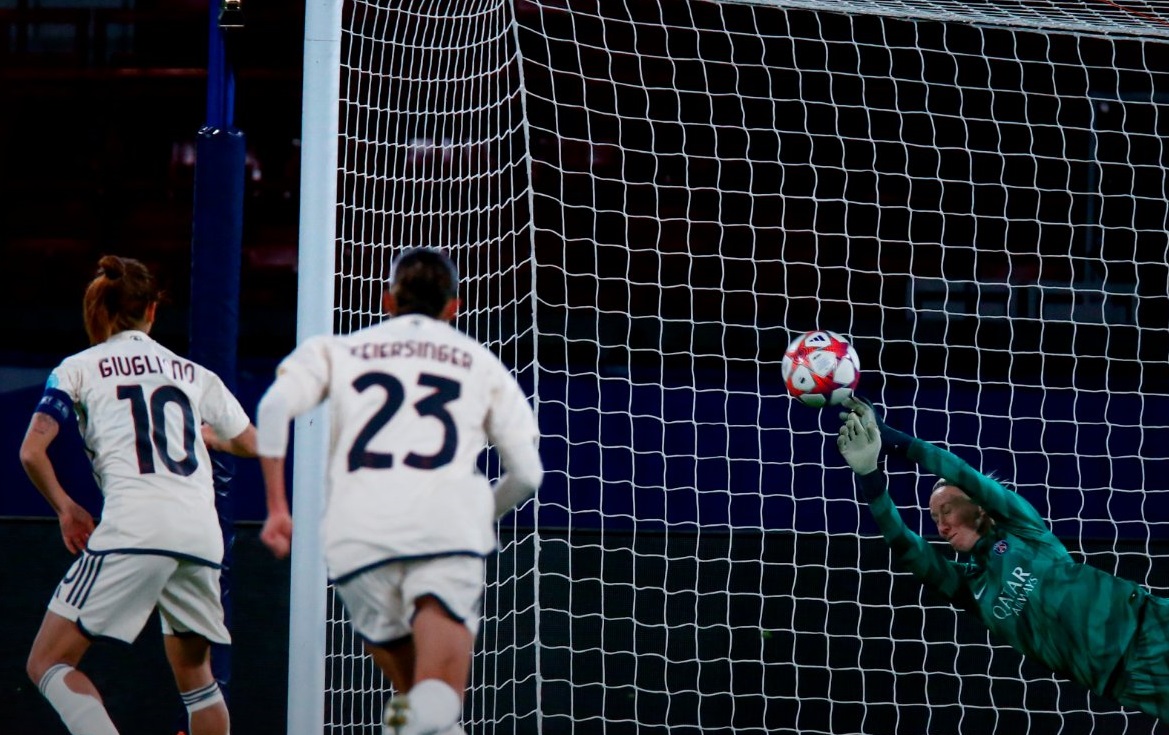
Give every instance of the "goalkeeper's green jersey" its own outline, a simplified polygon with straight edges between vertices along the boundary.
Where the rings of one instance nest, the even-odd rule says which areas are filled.
[[[995,637],[1056,672],[1077,681],[1098,694],[1108,695],[1118,666],[1132,640],[1147,593],[1137,584],[1075,561],[1027,500],[978,472],[954,454],[915,438],[910,444],[907,456],[926,470],[962,488],[995,522],[992,530],[977,543],[966,563],[949,560],[906,526],[887,491],[870,503],[871,510],[895,557],[919,579],[938,591],[955,605],[977,615]]]

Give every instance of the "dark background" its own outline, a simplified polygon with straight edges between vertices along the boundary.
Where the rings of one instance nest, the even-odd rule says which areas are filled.
[[[206,115],[208,2],[163,1],[48,3],[8,0],[0,3],[0,255],[4,276],[0,302],[10,316],[0,328],[0,473],[4,490],[0,511],[0,548],[21,561],[0,572],[2,634],[0,670],[0,731],[6,735],[65,732],[56,715],[24,675],[24,661],[51,592],[70,563],[54,521],[47,520],[48,508],[21,472],[16,451],[48,370],[69,354],[88,346],[80,318],[80,297],[102,253],[139,257],[157,271],[168,293],[154,335],[173,350],[187,350],[195,138]],[[247,133],[249,150],[241,298],[239,395],[251,413],[277,356],[294,346],[303,2],[247,2],[248,26],[235,50],[238,65],[236,123]],[[254,463],[241,463],[237,489],[247,521],[238,524],[235,550],[233,681],[230,692],[234,732],[283,733],[287,698],[288,614],[288,563],[275,561],[258,542],[259,485]],[[157,619],[152,617],[134,647],[97,643],[83,661],[123,733],[175,733],[183,710],[162,651]],[[101,507],[75,430],[66,429],[52,448],[66,486],[95,513]]]
[[[562,7],[518,4],[532,153],[532,199],[509,203],[521,226],[464,274],[474,280],[512,253],[535,247],[500,293],[463,294],[474,310],[462,325],[485,328],[530,385],[546,383],[543,409],[554,438],[597,429],[601,405],[648,402],[638,414],[653,422],[676,405],[703,433],[707,417],[745,436],[763,426],[802,439],[816,417],[787,403],[775,375],[787,340],[807,328],[831,328],[851,336],[862,358],[864,390],[936,439],[1005,456],[1022,486],[1136,491],[1166,458],[1164,413],[1169,377],[1165,99],[1159,42],[843,16],[699,2],[663,12],[655,2]],[[67,10],[12,0],[2,10],[0,149],[0,238],[8,279],[0,294],[8,311],[0,351],[9,400],[18,417],[31,407],[46,370],[86,344],[77,303],[99,255],[110,251],[140,257],[158,269],[170,293],[155,334],[176,351],[186,349],[194,138],[205,108],[206,4],[135,2]],[[273,363],[294,345],[302,6],[249,0],[246,27],[233,43],[238,79],[236,121],[249,140],[240,318],[240,389],[249,407],[269,382]],[[367,254],[344,233],[339,294],[353,307],[378,301],[357,260]],[[474,196],[439,167],[401,185],[424,208],[438,181],[452,190],[451,208]],[[353,30],[392,29],[401,16],[353,4],[345,17]],[[673,456],[693,453],[672,418],[645,442]],[[442,49],[421,48],[378,70],[404,73],[442,59]],[[626,450],[615,430],[605,425],[601,446]],[[343,181],[375,171],[358,161]],[[31,512],[18,499],[0,514]],[[19,469],[3,454],[4,476]],[[25,419],[5,423],[17,437]],[[1078,466],[1054,459],[1070,451]]]
[[[538,694],[546,733],[585,728],[695,732],[1150,732],[1152,724],[1039,673],[901,575],[893,575],[866,513],[853,502],[851,477],[829,444],[835,417],[793,404],[777,381],[783,348],[794,334],[821,326],[851,335],[862,357],[862,389],[887,408],[889,420],[1010,479],[1082,558],[1166,593],[1169,444],[1169,298],[1167,258],[1165,40],[1045,33],[719,4],[636,2],[518,3],[532,162],[490,193],[455,184],[438,162],[401,185],[420,209],[500,196],[519,227],[461,264],[468,278],[506,271],[501,287],[463,294],[477,312],[461,324],[481,328],[538,397],[547,475],[539,500],[504,526],[474,678],[479,689],[470,732],[532,732]],[[186,349],[193,168],[190,149],[205,114],[206,3],[138,2],[68,10],[9,0],[0,4],[0,246],[3,262],[0,418],[0,516],[44,516],[44,506],[20,471],[15,451],[48,369],[85,345],[79,298],[99,255],[111,251],[144,259],[158,270],[170,292],[155,335],[178,352]],[[236,41],[237,121],[249,142],[241,300],[239,394],[251,409],[295,335],[302,3],[247,0],[248,27]],[[287,565],[273,562],[254,539],[262,507],[254,465],[240,464],[234,715],[239,732],[282,732],[287,644]],[[20,672],[46,598],[68,563],[52,522],[3,519],[3,549],[36,557],[26,566],[5,565],[0,733],[52,732],[52,714]],[[151,629],[131,651],[98,649],[87,663],[126,733],[165,731],[177,703]],[[349,238],[370,222],[354,216],[338,264],[354,328],[377,294],[365,277],[384,266]],[[431,6],[415,1],[382,13],[352,2],[346,24],[390,34],[406,12]],[[931,531],[910,493],[930,481],[900,468],[893,476],[912,527]],[[377,62],[395,70],[442,69],[443,49],[423,44],[411,56]],[[66,480],[92,508],[99,502],[85,465],[70,462]],[[524,142],[518,135],[479,163],[514,164]],[[364,675],[361,662],[330,661],[335,681]],[[437,99],[423,82],[403,104],[423,107]],[[66,431],[55,450],[79,459],[78,440]],[[450,185],[449,200],[424,197],[433,178]],[[355,710],[377,708],[381,694],[361,694]]]
[[[544,733],[596,732],[765,733],[883,733],[1160,732],[1148,716],[1122,713],[1110,702],[1052,677],[1008,650],[990,648],[980,623],[949,608],[905,574],[888,575],[888,550],[880,540],[739,531],[604,533],[593,530],[541,530],[538,546],[531,529],[516,533],[503,529],[500,553],[490,561],[484,623],[471,679],[479,686],[463,720],[468,733],[535,733],[541,718]],[[237,536],[232,702],[233,732],[277,735],[284,732],[288,601],[287,565],[272,560],[249,526]],[[6,735],[64,733],[50,707],[18,673],[47,599],[69,561],[53,522],[7,522],[2,526],[6,547],[34,550],[20,565],[18,580],[9,564],[0,578],[6,593],[0,600],[2,627],[0,711]],[[134,647],[97,644],[83,661],[123,733],[171,733],[178,702],[153,619]],[[384,694],[368,659],[331,656],[327,708],[334,722],[357,723],[327,732],[374,733]],[[1068,546],[1106,567],[1164,590],[1169,584],[1166,565],[1148,562],[1169,552],[1165,544],[1087,542]],[[336,652],[351,647],[351,634],[339,624],[329,629]]]
[[[78,314],[81,293],[100,256],[109,252],[140,258],[158,270],[170,296],[169,308],[161,310],[157,335],[172,348],[185,349],[189,295],[194,141],[206,117],[207,2],[96,2],[47,7],[23,0],[0,3],[0,130],[6,143],[0,150],[0,240],[8,281],[0,296],[6,309],[19,317],[4,324],[4,363],[50,366],[87,344]],[[292,348],[295,331],[295,288],[303,3],[250,0],[247,11],[249,23],[234,46],[237,63],[236,125],[247,134],[249,157],[241,295],[240,357],[272,356]]]

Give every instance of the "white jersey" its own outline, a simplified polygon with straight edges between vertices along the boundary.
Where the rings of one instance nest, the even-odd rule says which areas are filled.
[[[486,555],[495,549],[493,493],[489,482],[478,469],[477,460],[488,440],[498,446],[534,445],[538,434],[536,419],[524,393],[507,369],[487,348],[445,322],[420,315],[403,315],[346,336],[321,335],[307,340],[279,365],[276,387],[292,397],[294,416],[329,398],[331,428],[327,496],[322,532],[326,562],[332,579],[341,579],[384,561],[454,554]],[[260,418],[260,433],[265,435],[264,419]]]
[[[59,418],[68,414],[58,403],[70,400],[104,500],[101,519],[88,544],[92,551],[127,549],[155,551],[218,565],[223,558],[223,540],[215,507],[211,461],[199,427],[205,421],[221,436],[233,438],[249,427],[249,417],[218,376],[199,365],[176,355],[140,331],[128,330],[64,360],[49,376],[44,399],[38,409]]]

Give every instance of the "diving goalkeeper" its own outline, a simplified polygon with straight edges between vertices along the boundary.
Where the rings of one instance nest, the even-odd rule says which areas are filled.
[[[1029,658],[1097,693],[1169,723],[1169,600],[1152,595],[1137,584],[1075,561],[1030,503],[946,450],[886,426],[869,403],[850,398],[837,441],[837,448],[857,476],[857,484],[897,562],[956,606],[977,616],[997,639],[1004,641]],[[951,561],[906,526],[888,493],[886,477],[879,464],[880,453],[903,456],[938,477],[929,500],[930,515],[943,539],[959,552],[970,555],[968,562]]]

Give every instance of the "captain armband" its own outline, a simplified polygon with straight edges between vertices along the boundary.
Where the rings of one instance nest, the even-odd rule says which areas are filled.
[[[35,409],[34,413],[43,413],[53,418],[60,424],[66,423],[73,416],[73,402],[71,397],[65,392],[55,388],[47,388]]]

